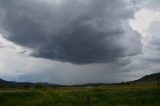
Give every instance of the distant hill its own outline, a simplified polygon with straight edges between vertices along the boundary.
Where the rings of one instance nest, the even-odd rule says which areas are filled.
[[[19,82],[11,81],[7,81],[0,79],[0,87],[61,87],[66,85],[63,85],[53,84],[42,82],[33,83],[27,82]],[[156,73],[148,75],[147,75],[137,80],[133,81],[126,82],[120,83],[113,83],[109,84],[101,83],[90,83],[86,84],[72,85],[70,86],[79,87],[90,87],[102,85],[115,85],[119,84],[117,85],[121,84],[119,85],[124,84],[134,83],[145,82],[153,82],[159,80],[160,82],[160,73]]]
[[[7,81],[0,79],[0,86],[7,86],[11,84]]]
[[[39,82],[35,83],[27,82],[19,82],[11,81],[7,81],[0,79],[0,87],[53,87],[62,86],[62,85],[54,84]]]
[[[147,75],[139,79],[134,81],[135,82],[153,82],[159,80],[160,80],[160,73],[155,73],[153,74]]]

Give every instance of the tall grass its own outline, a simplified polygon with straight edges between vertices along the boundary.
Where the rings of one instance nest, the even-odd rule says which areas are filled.
[[[110,86],[102,86],[90,88],[81,88],[67,87],[52,89],[44,89],[40,90],[32,89],[28,89],[0,90],[0,106],[87,106],[88,99],[87,99],[89,96],[89,105],[92,106],[160,106],[160,99],[159,101],[160,95],[160,89],[158,88],[153,84],[140,84],[138,85],[126,85],[120,86],[122,85]]]

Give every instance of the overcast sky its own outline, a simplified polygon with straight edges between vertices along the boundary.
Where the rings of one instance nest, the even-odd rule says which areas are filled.
[[[160,30],[160,1],[158,0],[0,0],[0,78],[7,80],[37,82],[47,82],[61,84],[71,84],[94,83],[106,83],[128,81],[138,79],[144,75],[153,73],[160,72],[160,34],[159,36]]]

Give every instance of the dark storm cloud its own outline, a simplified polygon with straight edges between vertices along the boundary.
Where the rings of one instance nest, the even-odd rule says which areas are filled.
[[[65,62],[69,62],[77,64],[82,64],[95,63],[108,62],[116,60],[117,58],[136,54],[141,52],[141,46],[140,37],[137,32],[133,31],[128,24],[127,20],[132,17],[134,13],[130,7],[128,6],[126,1],[120,0],[63,0],[59,3],[55,3],[54,0],[0,0],[1,23],[0,28],[6,32],[7,32],[7,36],[5,36],[8,40],[12,41],[22,46],[27,47],[33,50],[33,56],[38,57],[56,60]]]

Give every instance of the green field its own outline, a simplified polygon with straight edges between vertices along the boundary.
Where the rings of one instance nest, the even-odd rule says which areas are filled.
[[[86,102],[90,102],[91,106],[160,106],[160,90],[157,86],[156,84],[138,84],[134,85],[119,85],[91,87],[68,87],[50,88],[36,89],[32,88],[24,89],[13,89],[9,88],[3,89],[0,90],[0,106],[86,106],[90,104]],[[88,98],[90,100],[87,100],[87,96]]]

